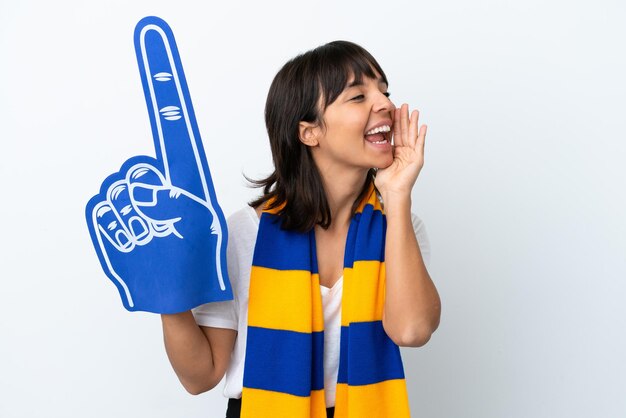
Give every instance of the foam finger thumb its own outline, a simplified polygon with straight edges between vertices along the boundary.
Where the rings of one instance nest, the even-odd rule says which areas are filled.
[[[156,186],[147,184],[133,183],[130,189],[133,206],[146,217],[156,221],[165,221],[174,220],[182,217],[186,207],[192,204],[187,196],[178,188],[163,186]]]

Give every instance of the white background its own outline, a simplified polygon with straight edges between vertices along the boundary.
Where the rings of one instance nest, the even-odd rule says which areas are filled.
[[[424,348],[403,349],[413,415],[427,418],[626,417],[626,230],[624,193],[626,174],[626,110],[625,7],[621,1],[525,1],[335,2],[174,2],[170,1],[48,2],[0,0],[0,246],[0,417],[223,417],[226,403],[220,388],[196,397],[186,394],[166,360],[158,315],[125,312],[115,287],[102,272],[86,228],[83,208],[105,177],[134,155],[155,155],[133,44],[133,27],[146,14],[166,19],[176,36],[217,193],[226,216],[243,206],[257,191],[246,188],[242,172],[257,178],[270,172],[271,160],[263,119],[264,100],[272,78],[285,61],[299,53],[334,39],[348,39],[363,45],[377,58],[389,77],[392,100],[420,109],[422,123],[427,123],[426,162],[413,193],[413,209],[426,223],[432,246],[431,274],[442,296],[443,312],[440,328]]]

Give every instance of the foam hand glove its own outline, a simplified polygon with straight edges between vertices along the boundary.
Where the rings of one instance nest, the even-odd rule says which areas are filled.
[[[106,274],[118,288],[125,308],[131,311],[138,310],[159,313],[175,313],[184,311],[204,303],[232,299],[232,290],[227,276],[226,263],[227,232],[225,219],[217,201],[178,52],[171,29],[162,19],[147,16],[139,22],[135,30],[135,47],[156,150],[156,158],[141,156],[131,158],[124,163],[120,171],[108,177],[103,183],[99,193],[90,200],[86,209],[87,221],[93,244]]]

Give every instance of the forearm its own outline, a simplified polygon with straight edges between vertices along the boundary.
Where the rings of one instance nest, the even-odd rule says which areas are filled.
[[[398,345],[407,346],[421,346],[426,343],[439,324],[441,307],[438,293],[426,269],[411,222],[411,202],[410,195],[383,195],[387,223],[385,257],[386,279],[386,287],[383,323],[386,332]]]
[[[161,315],[163,328],[165,348],[171,364],[179,379],[187,391],[196,394],[209,390],[219,382],[216,376],[216,369],[209,340],[196,323],[191,311],[178,314],[165,314]]]

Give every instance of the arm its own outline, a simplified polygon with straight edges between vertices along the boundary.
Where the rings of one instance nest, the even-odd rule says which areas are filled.
[[[391,339],[398,345],[415,347],[425,345],[439,325],[441,309],[441,304],[439,296],[425,266],[412,225],[410,208],[411,204],[410,195],[402,194],[398,195],[388,194],[383,196],[387,221],[385,257],[386,280],[385,306],[383,312],[383,327]]]
[[[386,278],[385,291],[385,304],[383,310],[383,327],[390,338],[399,346],[423,346],[439,325],[441,306],[440,298],[424,264],[412,226],[410,209],[411,205],[411,191],[423,166],[426,129],[425,125],[418,129],[419,112],[415,109],[409,118],[408,105],[404,104],[395,110],[393,131],[394,151],[394,159],[389,167],[378,170],[375,181],[383,199],[387,222],[385,257]]]
[[[165,346],[168,357],[173,368],[184,388],[190,393],[196,395],[214,388],[222,379],[228,367],[237,334],[236,330],[197,326],[191,311],[177,314],[161,314]]]

